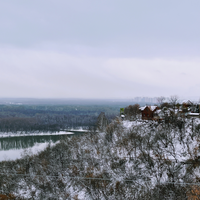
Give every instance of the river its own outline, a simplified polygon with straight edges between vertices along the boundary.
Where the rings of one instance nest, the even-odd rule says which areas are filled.
[[[42,134],[20,135],[15,136],[14,134],[10,134],[9,136],[5,135],[0,135],[0,161],[9,160],[14,160],[21,157],[27,151],[31,152],[34,154],[46,148],[49,143],[54,144],[60,140],[62,138],[68,136],[78,136],[84,133],[86,131],[71,131],[69,132],[65,132],[46,134]]]

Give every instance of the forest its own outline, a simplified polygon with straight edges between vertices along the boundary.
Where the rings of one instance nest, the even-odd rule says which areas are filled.
[[[93,127],[96,125],[97,118],[101,112],[104,112],[109,120],[110,121],[117,115],[119,114],[119,109],[121,105],[117,105],[113,106],[109,105],[84,105],[80,104],[74,105],[48,105],[50,104],[42,105],[3,105],[3,103],[0,107],[0,132],[15,132],[19,131],[27,133],[38,131],[36,132],[52,132],[74,128],[78,128],[83,127],[86,129]]]

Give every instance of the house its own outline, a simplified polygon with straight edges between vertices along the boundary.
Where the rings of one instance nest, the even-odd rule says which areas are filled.
[[[182,106],[185,107],[189,107],[193,105],[193,102],[189,100],[183,100],[182,102]]]
[[[189,100],[186,101],[185,99],[182,103],[182,107],[181,105],[182,109],[181,108],[182,112],[186,113],[191,111],[192,108],[194,104]]]
[[[142,114],[142,119],[145,120],[153,120],[154,118],[154,114],[157,109],[158,111],[158,107],[156,106],[143,106],[145,107],[140,107],[140,110]]]
[[[194,103],[189,100],[187,101],[183,101],[182,104],[182,111],[181,109],[182,113],[184,113],[188,118],[195,117],[199,117],[199,111],[200,105],[196,103]]]

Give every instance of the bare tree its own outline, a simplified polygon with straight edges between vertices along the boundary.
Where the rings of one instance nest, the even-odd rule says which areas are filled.
[[[125,108],[124,113],[126,115],[127,119],[135,119],[136,118],[138,114],[140,114],[139,106],[140,108],[139,104],[135,104],[133,105],[129,105],[129,106]]]
[[[177,95],[173,95],[169,97],[169,101],[173,109],[175,110],[177,104],[179,100],[179,97]]]
[[[163,96],[159,96],[161,97],[157,97],[157,101],[159,105],[161,105],[165,102],[166,98]]]

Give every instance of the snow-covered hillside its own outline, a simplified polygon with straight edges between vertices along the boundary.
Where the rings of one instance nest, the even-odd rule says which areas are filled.
[[[99,199],[188,199],[200,195],[198,183],[200,179],[199,163],[200,129],[200,121],[197,117],[192,119],[173,117],[159,122],[155,121],[136,120],[132,121],[127,120],[123,121],[118,117],[110,123],[104,132],[90,132],[82,136],[67,138],[54,146],[50,146],[45,150],[37,155],[25,154],[24,159],[14,161],[0,163],[1,173],[1,183],[4,193],[8,192],[18,197],[23,197],[27,199]]]

